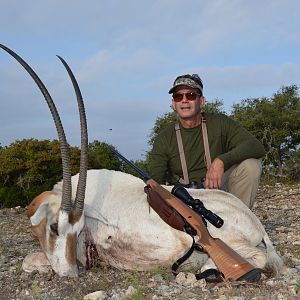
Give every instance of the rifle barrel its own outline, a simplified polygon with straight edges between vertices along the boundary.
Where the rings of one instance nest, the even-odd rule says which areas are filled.
[[[111,146],[111,151],[122,160],[125,162],[130,166],[142,176],[144,181],[146,182],[147,181],[150,179],[151,179],[151,177],[139,168],[126,158],[122,155],[115,149],[112,147]]]

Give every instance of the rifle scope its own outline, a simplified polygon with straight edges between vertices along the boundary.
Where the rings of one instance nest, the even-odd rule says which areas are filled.
[[[207,220],[213,225],[218,228],[222,227],[223,223],[224,225],[224,220],[216,214],[205,208],[204,204],[198,199],[194,199],[182,185],[176,184],[173,188],[171,192],[173,195],[177,197],[181,200],[187,205],[189,206],[196,212]]]

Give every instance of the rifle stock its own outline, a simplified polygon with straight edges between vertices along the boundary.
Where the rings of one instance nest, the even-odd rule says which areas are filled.
[[[112,152],[134,169],[143,177],[145,183],[150,186],[153,190],[157,192],[164,201],[178,212],[197,232],[199,239],[197,242],[213,261],[226,280],[245,280],[251,282],[260,280],[261,270],[257,269],[220,239],[211,237],[201,217],[192,209],[149,176],[113,148],[112,147]]]
[[[164,199],[166,203],[175,209],[197,232],[199,239],[197,242],[211,258],[226,280],[239,280],[247,278],[246,274],[257,276],[257,272],[252,273],[255,269],[252,265],[226,244],[222,240],[212,237],[209,233],[201,217],[189,207],[154,180],[153,179],[149,179],[145,182]]]

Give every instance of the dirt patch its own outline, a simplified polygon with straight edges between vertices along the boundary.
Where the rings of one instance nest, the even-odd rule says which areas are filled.
[[[283,258],[288,268],[286,273],[277,278],[263,280],[257,284],[225,283],[215,285],[202,282],[189,282],[187,272],[183,275],[184,281],[175,280],[169,269],[157,269],[150,272],[133,272],[114,269],[106,266],[100,267],[87,271],[81,268],[79,278],[60,278],[51,271],[45,274],[41,274],[37,272],[29,273],[22,272],[22,261],[26,255],[35,251],[40,251],[39,245],[30,232],[30,224],[23,209],[0,209],[0,299],[45,299],[49,300],[64,299],[82,299],[85,295],[99,290],[103,291],[103,299],[223,299],[233,299],[237,300],[248,299],[300,299],[295,285],[300,282],[300,238],[299,234],[300,222],[300,185],[289,186],[278,184],[274,186],[265,186],[260,189],[254,211],[264,225],[276,248]]]

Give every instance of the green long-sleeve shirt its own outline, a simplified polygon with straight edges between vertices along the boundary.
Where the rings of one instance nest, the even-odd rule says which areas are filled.
[[[225,171],[233,165],[239,163],[248,158],[261,158],[265,153],[264,147],[255,137],[236,122],[224,115],[220,114],[206,114],[206,120],[209,145],[212,160],[217,157],[223,161]],[[174,122],[165,128],[155,139],[152,151],[150,153],[150,159],[148,167],[151,177],[160,183],[167,183],[174,184],[179,178],[183,178],[183,174],[180,159]],[[205,176],[207,169],[204,160],[204,148],[201,129],[201,125],[191,128],[184,128],[180,125],[182,138],[185,155],[188,171],[190,181],[195,181],[199,183]]]

